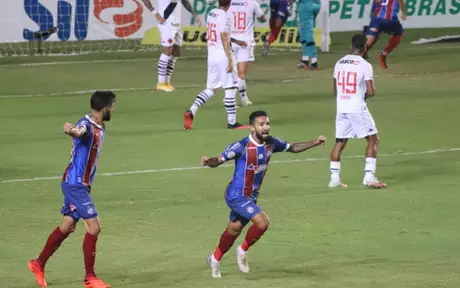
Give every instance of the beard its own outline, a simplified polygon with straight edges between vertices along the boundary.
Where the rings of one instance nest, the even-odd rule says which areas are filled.
[[[266,142],[268,139],[269,135],[268,131],[267,133],[257,133],[256,131],[256,136],[258,140],[262,142]]]
[[[103,121],[110,121],[111,117],[111,113],[109,111],[105,111],[104,113],[103,111]]]

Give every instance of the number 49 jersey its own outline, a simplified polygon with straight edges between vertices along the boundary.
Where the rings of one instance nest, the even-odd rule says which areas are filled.
[[[365,100],[365,95],[367,90],[366,85],[366,81],[373,80],[373,70],[372,65],[360,56],[356,55],[347,55],[339,60],[335,65],[333,77],[336,81],[337,99],[337,113],[356,113],[361,112],[367,109],[367,106]]]
[[[255,0],[231,0],[231,6],[228,12],[229,16],[231,20],[231,34],[232,38],[239,40],[244,41],[250,45],[254,32],[255,20],[255,16],[260,17],[264,15],[260,7],[259,3]]]

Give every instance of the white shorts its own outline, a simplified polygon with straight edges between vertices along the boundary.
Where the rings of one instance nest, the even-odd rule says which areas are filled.
[[[228,60],[220,60],[222,61],[208,62],[207,75],[207,84],[206,88],[211,89],[216,89],[221,87],[225,89],[234,87],[238,87],[237,82],[237,72],[235,66],[231,73],[227,73]]]
[[[233,50],[235,57],[236,63],[247,62],[249,62],[250,61],[251,49],[252,46],[244,47],[235,44],[233,48]]]
[[[255,47],[255,43],[253,43],[255,42],[251,43],[250,50],[249,62],[254,62],[255,60],[254,51]]]
[[[180,26],[175,27],[170,23],[166,23],[162,24],[158,24],[158,29],[160,33],[161,45],[164,47],[170,47],[174,45],[182,46],[182,31],[180,27]]]
[[[342,139],[357,138],[364,138],[368,136],[374,135],[378,133],[374,120],[372,116],[368,110],[356,113],[341,113],[337,114],[336,119],[336,138]]]

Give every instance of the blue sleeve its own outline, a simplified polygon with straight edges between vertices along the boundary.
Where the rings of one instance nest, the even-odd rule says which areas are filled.
[[[243,155],[245,149],[245,145],[242,144],[241,141],[237,141],[228,146],[223,153],[220,154],[219,158],[223,161],[225,162],[239,157]]]
[[[290,144],[286,141],[276,137],[272,137],[271,142],[271,143],[273,146],[273,153],[281,152],[285,152],[290,148]]]
[[[91,124],[86,118],[82,118],[77,122],[75,126],[78,127],[84,127],[85,131],[83,135],[79,138],[84,138],[91,134],[92,130],[91,129]]]

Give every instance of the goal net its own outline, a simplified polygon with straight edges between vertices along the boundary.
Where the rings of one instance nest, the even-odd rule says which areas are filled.
[[[93,53],[146,51],[158,49],[160,44],[155,18],[143,4],[141,0],[24,0],[11,2],[6,9],[0,9],[0,21],[2,25],[0,32],[0,56],[59,55],[75,55]],[[184,43],[185,48],[201,49],[205,44],[205,27],[193,27],[194,19],[184,8],[182,16]],[[299,48],[298,26],[295,2],[291,14],[278,39],[273,46],[283,48]],[[328,12],[329,0],[322,0],[322,6],[321,11],[316,20],[315,39],[317,46],[323,51],[328,51],[330,42],[329,31],[329,17]],[[206,15],[215,6],[208,0],[189,0],[204,24]],[[256,21],[255,46],[261,45],[269,35],[268,23]],[[269,19],[269,6],[266,1],[261,3],[261,8]],[[156,0],[152,3],[156,7]]]

